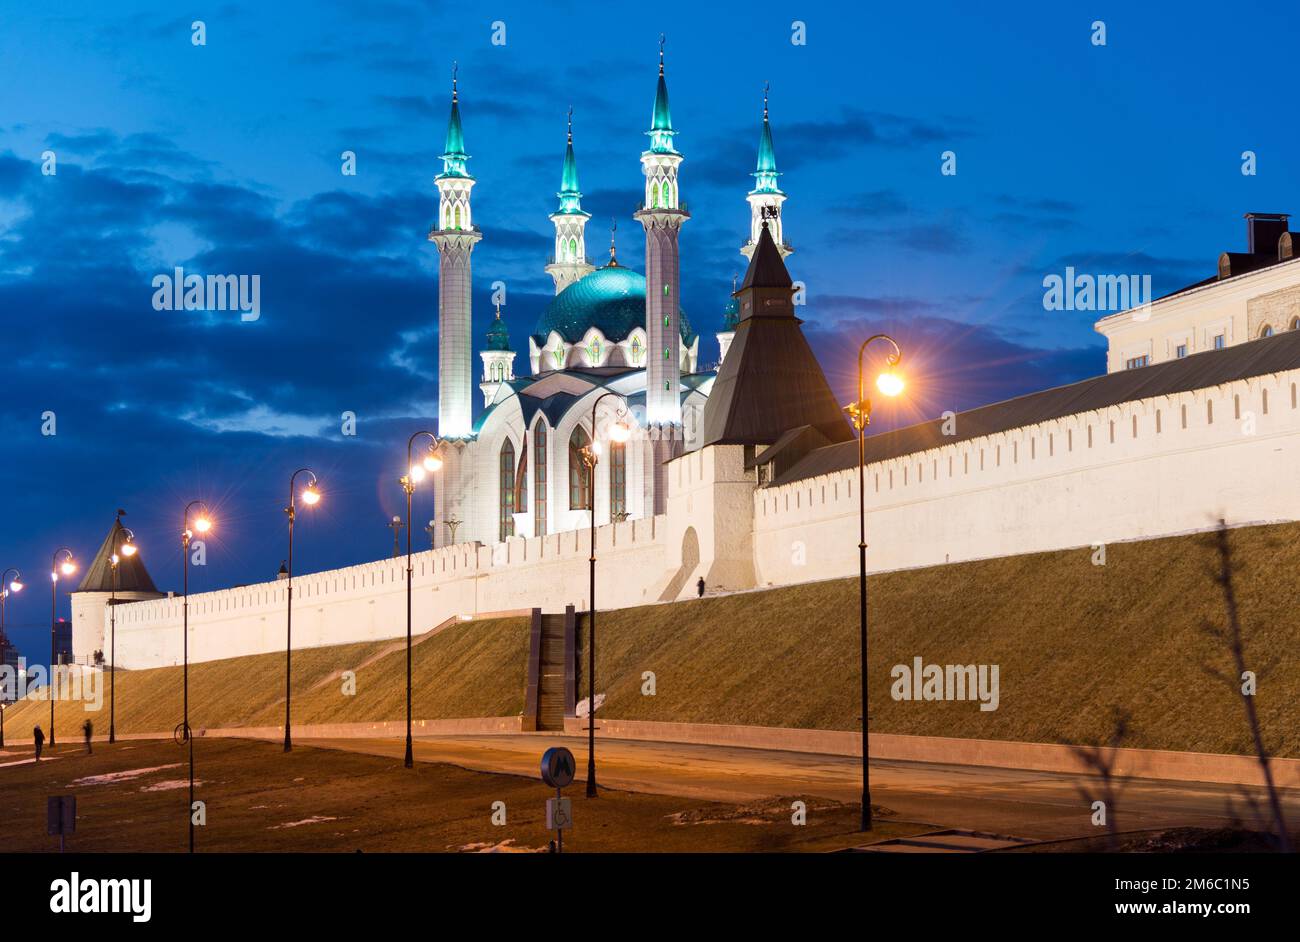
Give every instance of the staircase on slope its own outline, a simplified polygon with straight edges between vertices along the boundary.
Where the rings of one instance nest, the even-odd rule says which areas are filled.
[[[525,730],[564,731],[564,717],[574,715],[575,698],[574,609],[569,605],[563,614],[543,614],[540,609],[533,609],[528,678],[523,725]]]

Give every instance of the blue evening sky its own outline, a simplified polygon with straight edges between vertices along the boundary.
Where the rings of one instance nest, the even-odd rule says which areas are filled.
[[[65,543],[86,563],[122,506],[159,588],[179,589],[179,513],[189,499],[206,498],[219,515],[207,566],[192,573],[197,590],[272,578],[285,554],[284,501],[290,471],[307,464],[320,473],[328,498],[302,517],[295,550],[299,572],[365,561],[390,552],[406,434],[436,421],[436,253],[425,238],[437,205],[432,181],[445,132],[452,59],[459,60],[464,122],[481,243],[474,253],[476,343],[490,321],[489,283],[504,280],[517,372],[527,372],[527,334],[552,292],[545,265],[570,104],[592,255],[600,263],[614,216],[621,262],[641,267],[642,234],[633,220],[662,30],[689,222],[682,237],[683,301],[710,364],[733,273],[740,273],[764,81],[771,81],[771,110],[794,277],[807,283],[806,329],[840,398],[850,399],[854,340],[884,328],[907,349],[911,396],[892,421],[926,418],[1103,372],[1103,347],[1087,312],[1044,312],[1042,277],[1065,270],[1152,275],[1157,295],[1212,274],[1219,251],[1244,247],[1243,212],[1299,209],[1288,176],[1300,147],[1290,107],[1297,16],[1276,3],[1182,3],[832,4],[813,2],[497,3],[383,1],[363,3],[5,3],[0,21],[0,309],[4,316],[0,567],[20,566],[31,589],[9,601],[11,636],[34,662],[47,650],[49,554]],[[242,324],[235,312],[153,311],[150,279],[179,265],[194,273],[261,275],[262,318]],[[345,409],[359,416],[356,438],[339,434]],[[340,174],[341,151],[357,153],[357,175]],[[1240,173],[1244,150],[1257,152],[1258,175]],[[940,175],[945,150],[957,153],[957,175]],[[191,21],[205,22],[206,46],[191,44]],[[1106,22],[1106,46],[1091,43],[1093,20]],[[41,435],[44,412],[57,415],[57,435]],[[806,24],[806,46],[791,43],[793,21]],[[56,154],[57,174],[41,174],[44,151]],[[505,23],[505,45],[492,45],[494,20]],[[420,495],[415,519],[426,522],[432,506]]]

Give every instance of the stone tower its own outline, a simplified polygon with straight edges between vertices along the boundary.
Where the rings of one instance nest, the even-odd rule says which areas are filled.
[[[570,108],[568,124],[568,137],[562,173],[561,190],[556,194],[559,200],[559,208],[549,216],[555,228],[555,244],[553,257],[545,270],[554,279],[556,295],[595,269],[586,258],[584,230],[590,215],[582,210],[573,145],[572,112]]]
[[[439,436],[451,439],[466,439],[472,435],[471,323],[472,319],[471,276],[471,252],[482,235],[473,225],[471,210],[471,193],[475,180],[466,170],[467,159],[459,110],[456,74],[453,69],[452,103],[443,156],[443,171],[434,179],[439,191],[439,219],[428,236],[440,253],[439,284]]]
[[[784,239],[782,205],[787,197],[777,184],[778,173],[775,159],[769,118],[768,88],[765,84],[764,92],[762,128],[758,153],[756,171],[752,174],[756,181],[754,189],[746,195],[751,209],[751,231],[749,241],[743,244],[740,251],[747,259],[751,258],[759,239],[763,225],[766,220],[773,240],[783,259],[792,253],[793,249]]]

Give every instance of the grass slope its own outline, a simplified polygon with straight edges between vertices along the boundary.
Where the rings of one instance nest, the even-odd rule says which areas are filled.
[[[1252,751],[1240,698],[1205,668],[1232,673],[1228,654],[1204,633],[1204,623],[1223,623],[1223,603],[1211,573],[1215,557],[1205,535],[1109,545],[1104,566],[1094,565],[1091,549],[1038,554],[879,575],[870,579],[872,729],[883,732],[1044,742],[1102,743],[1110,737],[1117,707],[1131,713],[1127,746],[1227,753]],[[598,683],[607,696],[606,715],[618,718],[852,730],[859,725],[857,582],[853,579],[601,613],[598,624]],[[1300,569],[1300,523],[1239,529],[1231,534],[1249,667],[1259,674],[1257,702],[1267,745],[1276,755],[1300,757],[1300,630],[1300,590],[1291,574]],[[523,708],[529,620],[514,618],[459,624],[415,647],[415,716],[423,718],[517,715]],[[404,715],[405,654],[398,648],[358,670],[356,697],[342,697],[338,679],[311,688],[335,671],[357,667],[392,643],[380,642],[294,652],[294,723],[399,719]],[[277,725],[283,718],[283,655],[273,654],[191,666],[191,710],[195,726]],[[889,669],[917,656],[929,664],[997,664],[1000,670],[1000,708],[982,713],[975,702],[893,701]],[[119,732],[170,730],[180,715],[180,669],[120,673],[118,680]],[[48,703],[11,707],[5,726],[24,733],[48,719]],[[74,707],[60,710],[60,737],[74,735],[84,715]],[[655,696],[642,693],[646,671],[655,673]],[[107,710],[94,717],[98,732],[107,731]]]

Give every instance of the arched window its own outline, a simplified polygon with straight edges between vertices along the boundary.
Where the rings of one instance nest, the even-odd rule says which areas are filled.
[[[461,227],[461,210],[458,204],[454,209],[453,223],[454,222],[453,228],[459,230]]]
[[[501,447],[499,463],[499,539],[503,541],[514,534],[514,520],[515,450],[510,440],[506,439]]]
[[[1274,333],[1272,326],[1265,324],[1261,330],[1259,336],[1262,338],[1272,337]]]
[[[1300,317],[1295,317],[1297,318],[1293,318],[1290,324],[1290,329],[1295,330],[1300,327]]]
[[[548,479],[547,456],[547,428],[540,417],[534,427],[534,464],[533,473],[534,535],[540,537],[546,533],[547,507],[547,483]]]
[[[569,444],[569,489],[571,510],[585,510],[591,506],[588,471],[582,457],[582,449],[588,445],[590,440],[582,426],[577,426],[572,433]]]
[[[626,500],[626,449],[624,443],[616,442],[610,442],[609,458],[610,476],[610,512],[612,521],[618,520],[619,516],[627,513]]]
[[[576,238],[571,238],[569,242],[569,255],[571,261],[578,261],[578,244]]]
[[[659,187],[657,182],[652,182],[650,197],[650,208],[657,208],[660,204],[660,196]]]

